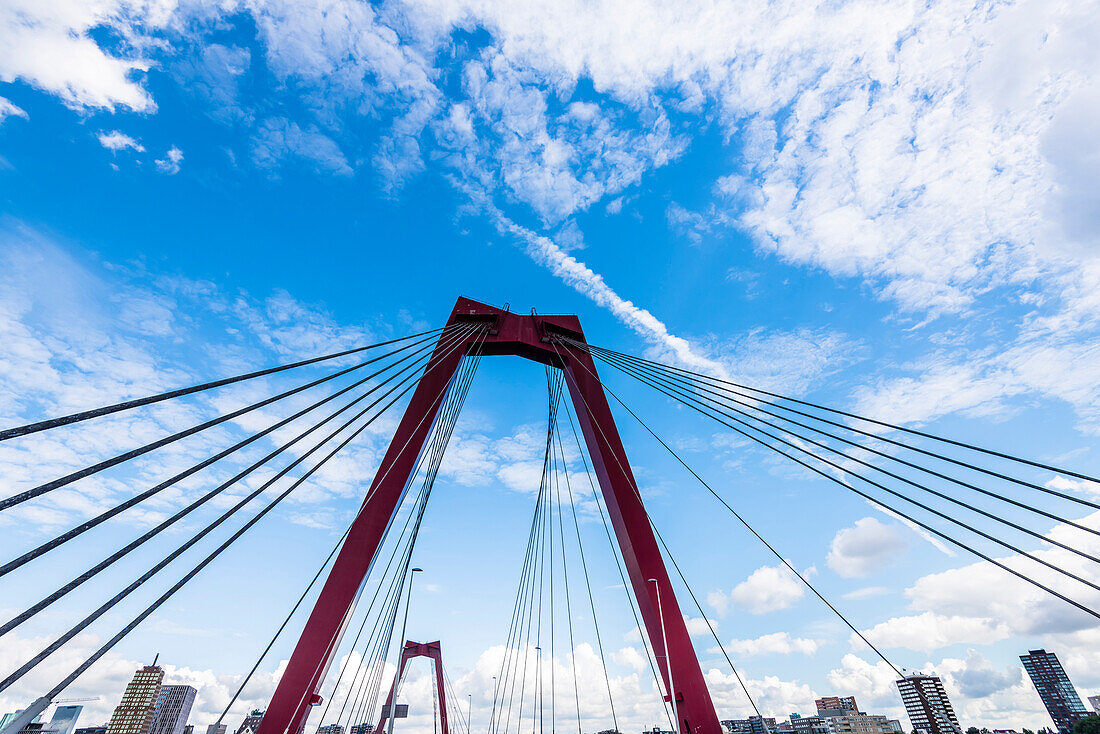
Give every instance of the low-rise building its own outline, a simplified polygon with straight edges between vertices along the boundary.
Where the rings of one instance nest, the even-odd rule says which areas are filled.
[[[887,716],[880,715],[856,714],[850,715],[822,716],[821,720],[829,734],[896,734]]]
[[[751,716],[745,719],[724,720],[720,722],[726,730],[731,734],[775,734],[778,728],[774,717]]]

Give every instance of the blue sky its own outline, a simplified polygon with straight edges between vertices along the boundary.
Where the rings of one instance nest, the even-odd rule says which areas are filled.
[[[1095,473],[1100,415],[1097,129],[1100,104],[1097,3],[1002,2],[624,3],[360,2],[353,0],[10,2],[0,10],[0,415],[13,424],[441,324],[459,294],[514,308],[578,313],[591,341]],[[782,464],[605,368],[607,382],[675,442],[688,459],[901,665],[941,672],[966,725],[1037,728],[1049,724],[1015,656],[1040,644],[1059,652],[1083,695],[1100,691],[1099,629],[961,554],[951,554],[852,495]],[[416,561],[426,569],[410,621],[410,638],[440,638],[455,686],[484,713],[532,506],[546,409],[542,368],[509,360],[484,360],[429,509]],[[652,514],[767,712],[810,711],[814,695],[855,694],[866,709],[901,715],[892,675],[774,563],[625,413],[618,419]],[[392,415],[75,684],[72,695],[104,695],[81,723],[103,720],[134,667],[160,651],[171,680],[199,686],[194,723],[209,723],[351,516],[396,417]],[[295,383],[286,377],[102,422],[102,429],[2,445],[5,485],[16,490]],[[6,514],[0,546],[9,558],[265,422],[243,422]],[[1,605],[14,612],[209,485],[206,475],[9,578]],[[649,726],[660,715],[607,553],[594,566],[626,727]],[[185,535],[178,531],[10,635],[0,654],[8,670]],[[137,610],[137,601],[105,617],[0,700],[5,712],[40,694]],[[696,643],[722,717],[750,713],[723,660],[701,636]],[[430,727],[426,669],[409,681],[415,728]],[[269,697],[282,645],[238,709]],[[1037,471],[1029,479],[1095,497],[1098,489]],[[1083,547],[1092,541],[1066,528],[1040,527]],[[598,550],[601,530],[590,516],[583,529]]]

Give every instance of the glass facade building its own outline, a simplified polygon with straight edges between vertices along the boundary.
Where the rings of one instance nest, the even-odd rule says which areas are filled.
[[[1060,734],[1069,734],[1072,730],[1075,722],[1092,714],[1087,711],[1055,653],[1048,652],[1044,649],[1037,649],[1019,657],[1028,673],[1043,703]]]

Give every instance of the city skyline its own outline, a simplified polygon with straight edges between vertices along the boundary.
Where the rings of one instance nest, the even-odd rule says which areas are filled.
[[[940,678],[934,674],[915,672],[898,679],[896,683],[908,718],[909,728],[886,716],[861,711],[855,696],[822,696],[814,700],[815,714],[791,712],[786,721],[776,716],[750,716],[744,719],[722,719],[725,734],[905,734],[912,731],[918,734],[961,734],[966,727],[960,725]],[[102,727],[81,727],[87,732],[106,733],[113,724],[115,731],[129,731],[133,734],[179,733],[203,725],[189,721],[191,707],[198,692],[192,686],[163,683],[164,669],[154,663],[137,670],[125,689],[110,721]],[[1019,658],[1032,678],[1060,734],[1069,734],[1073,727],[1063,728],[1059,716],[1064,716],[1062,698],[1048,704],[1047,700],[1052,694],[1040,686],[1056,688],[1058,696],[1077,695],[1054,654],[1043,650],[1032,650]],[[24,734],[72,734],[83,706],[57,705],[48,726],[37,722]],[[361,730],[372,731],[374,724],[347,726],[316,721],[309,724],[314,734],[362,734]],[[254,709],[243,716],[235,734],[254,734],[263,718],[264,710]],[[206,724],[207,734],[225,734],[228,723]],[[17,711],[0,715],[0,730],[17,715]],[[1018,729],[997,729],[998,734],[1022,734]],[[1078,698],[1072,712],[1086,713]],[[148,700],[154,700],[152,715],[148,713]],[[613,730],[602,730],[595,734],[615,734]],[[145,732],[141,730],[142,722],[148,722]],[[1099,695],[1090,698],[1100,701]]]

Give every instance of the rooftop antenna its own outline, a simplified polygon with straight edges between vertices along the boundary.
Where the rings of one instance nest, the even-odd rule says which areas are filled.
[[[157,662],[159,659],[159,652],[155,654],[154,660],[152,664],[152,666],[156,666]]]

